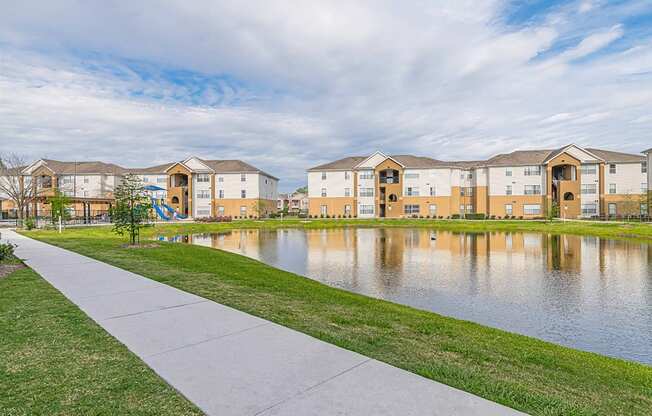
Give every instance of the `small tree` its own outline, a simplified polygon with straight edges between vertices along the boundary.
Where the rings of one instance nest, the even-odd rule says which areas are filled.
[[[557,201],[554,200],[549,204],[548,209],[546,214],[546,218],[548,222],[552,222],[555,218],[559,217],[559,205]]]
[[[41,191],[36,183],[32,183],[32,177],[23,177],[22,172],[27,165],[25,159],[15,154],[10,153],[6,154],[0,154],[0,195],[4,195],[13,202],[17,212],[18,219],[23,219],[27,211],[29,204],[38,196]]]
[[[252,210],[256,215],[256,216],[260,218],[264,216],[267,212],[267,203],[263,200],[261,199],[257,199],[252,205]]]
[[[144,226],[148,219],[148,215],[151,205],[149,198],[146,196],[142,183],[138,177],[132,174],[127,174],[119,185],[115,188],[115,206],[112,213],[114,224],[113,231],[120,235],[129,234],[131,244],[135,245],[139,240],[140,229]]]
[[[306,194],[308,192],[308,188],[307,186],[303,186],[298,188],[294,191],[297,193],[301,193]]]
[[[51,219],[53,224],[56,224],[60,217],[63,221],[68,220],[70,217],[68,210],[71,200],[60,191],[56,190],[54,196],[49,198],[48,201],[50,205],[51,211]]]

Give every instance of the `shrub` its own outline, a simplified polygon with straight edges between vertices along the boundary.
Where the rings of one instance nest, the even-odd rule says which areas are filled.
[[[16,246],[10,243],[0,243],[0,261],[1,261],[8,258],[13,256]]]
[[[458,219],[460,218],[460,214],[454,214],[449,217],[452,219]]]
[[[23,226],[28,230],[33,230],[35,227],[36,229],[36,223],[34,219],[35,218],[29,217],[23,221]]]
[[[518,218],[519,220],[523,220],[524,217],[523,216],[519,216]]]

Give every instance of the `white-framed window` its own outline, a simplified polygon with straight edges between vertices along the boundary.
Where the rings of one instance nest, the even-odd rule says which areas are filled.
[[[472,213],[474,212],[474,208],[473,205],[466,205],[466,212],[468,213]]]
[[[320,214],[324,216],[327,215],[328,215],[328,206],[326,205],[321,205],[320,208]]]
[[[345,197],[350,197],[351,195],[351,190],[350,188],[346,188],[345,187],[344,192]]]
[[[219,191],[218,189],[218,198],[223,199],[224,197],[224,190],[220,189]]]
[[[526,166],[524,169],[524,176],[540,176],[541,174],[541,166]]]
[[[326,188],[321,188],[321,197],[325,197],[327,196],[327,192]]]
[[[145,176],[142,177],[142,182],[145,183],[149,183],[149,177]],[[86,179],[83,180],[86,181]]]
[[[345,180],[349,180],[350,178],[350,172],[348,171],[343,172],[345,173]]]
[[[436,196],[436,188],[433,184],[433,186],[430,186],[429,191],[429,195],[432,196]]]
[[[247,207],[245,206],[240,206],[240,216],[242,217],[246,217],[247,213]]]
[[[322,180],[326,180],[327,178],[327,174],[326,172],[322,172],[321,174],[321,178]]]
[[[87,198],[88,196],[89,198],[89,192],[87,191],[83,191],[83,197]]]
[[[648,188],[647,183],[641,183],[641,194],[646,194],[648,192]]]
[[[209,216],[210,214],[210,210],[206,209],[198,209],[197,211],[197,215],[200,216]]]
[[[597,172],[597,165],[593,164],[589,164],[585,165],[582,165],[580,171],[582,175],[595,175]]]
[[[365,170],[360,172],[360,179],[372,179],[374,178],[374,174],[373,171],[367,170]]]
[[[362,197],[373,197],[374,195],[374,188],[360,188],[359,196]]]
[[[65,191],[63,192],[64,196],[68,197],[72,197],[74,196],[74,192],[72,191]]]
[[[165,177],[158,177],[157,179],[157,183],[165,183],[167,182],[167,178]]]
[[[419,188],[415,187],[407,187],[406,190],[406,196],[419,196]]]
[[[513,215],[513,205],[511,204],[505,204],[505,215],[509,215],[509,216]]]
[[[582,204],[581,207],[582,215],[587,216],[593,215],[597,215],[597,204],[593,203],[588,203],[586,204]]]
[[[506,195],[511,195],[513,194],[512,185],[506,185],[505,192]]]
[[[419,178],[419,174],[417,173],[406,173],[405,175],[404,173],[404,178],[407,179],[417,179]]]
[[[509,168],[505,168],[505,176],[511,177],[512,175],[513,177],[513,172],[511,167],[507,167]]]
[[[197,182],[207,183],[210,182],[210,178],[209,174],[202,173],[197,175]]]
[[[199,199],[210,199],[210,190],[198,190],[196,196]]]
[[[429,207],[429,215],[434,216],[436,216],[437,212],[437,205],[435,204],[430,204]]]
[[[71,176],[62,176],[61,178],[62,184],[66,185],[68,184],[72,184],[73,181]]]
[[[351,215],[351,205],[349,204],[345,204],[344,209],[344,215],[348,215],[347,216]]]
[[[615,183],[610,183],[609,186],[609,194],[616,194],[617,192],[617,187]]]
[[[363,204],[359,205],[359,214],[364,215],[373,215],[374,213],[374,205],[361,205]]]
[[[540,195],[541,193],[541,185],[525,185],[524,188],[524,195]]]
[[[608,215],[611,216],[616,216],[617,214],[617,204],[615,203],[609,203],[608,206]]]
[[[244,190],[241,190],[241,198],[246,198],[246,190],[242,189]]]
[[[642,203],[640,206],[640,215],[644,216],[648,215],[648,206],[646,203]]]
[[[539,204],[524,204],[523,208],[524,210],[524,215],[540,215],[541,213],[541,205]]]
[[[641,173],[647,173],[647,162],[645,161],[641,163]]]
[[[468,179],[471,180],[473,179],[473,174],[474,173],[470,172],[468,174]]]
[[[594,184],[581,184],[581,194],[596,194],[597,192],[597,184],[593,183]]]
[[[247,177],[245,173],[241,173],[241,179],[240,177],[241,182],[246,182],[246,179]]]
[[[85,184],[89,184],[89,179],[88,177],[84,177],[83,182]]]
[[[224,177],[222,176],[218,176],[218,181],[219,183],[223,183],[224,181]]]
[[[466,196],[470,197],[473,196],[474,192],[474,188],[472,187],[464,187],[460,188],[460,195],[462,196]]]
[[[461,204],[459,208],[459,209],[462,214],[465,210],[465,205],[463,204]]]
[[[609,173],[612,174],[616,174],[617,171],[616,164],[610,164],[609,167]]]
[[[409,204],[404,206],[404,213],[409,215],[410,214],[418,214],[420,206],[417,204]]]
[[[225,212],[225,207],[223,206],[218,206],[218,208],[217,210],[218,216],[224,216]]]

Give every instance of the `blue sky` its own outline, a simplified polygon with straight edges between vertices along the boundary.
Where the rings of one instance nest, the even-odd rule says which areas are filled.
[[[26,1],[6,6],[0,18],[0,152],[18,152],[29,158],[98,159],[134,166],[151,165],[194,155],[210,159],[241,158],[281,178],[283,191],[293,189],[305,183],[305,168],[348,155],[362,155],[376,151],[416,154],[442,159],[477,159],[518,148],[553,148],[569,143],[633,152],[652,147],[652,3],[648,0],[579,0],[575,1],[479,0],[321,2],[262,1],[245,8],[237,1],[143,1],[136,2],[63,0],[50,2]]]

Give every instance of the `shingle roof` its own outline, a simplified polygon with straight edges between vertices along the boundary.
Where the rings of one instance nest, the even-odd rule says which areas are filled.
[[[609,162],[613,163],[615,162],[626,163],[634,163],[641,162],[645,161],[645,157],[641,155],[631,154],[619,152],[598,149],[590,148],[586,148],[586,150],[605,160],[608,164]]]
[[[482,165],[489,166],[501,166],[524,165],[539,165],[541,164],[558,150],[525,150],[521,151],[516,151],[506,154],[499,154],[481,163]]]
[[[313,167],[307,170],[309,171],[322,170],[340,170],[353,169],[357,165],[369,157],[367,156],[351,156],[331,162]]]
[[[126,172],[126,169],[115,164],[96,161],[67,162],[48,159],[43,159],[47,167],[57,174],[65,175],[74,174],[122,174]]]
[[[235,173],[246,172],[259,173],[274,179],[279,179],[247,163],[240,160],[201,160],[203,162],[217,173]]]
[[[165,174],[167,169],[175,163],[167,163],[150,167],[140,168],[133,168],[127,169],[130,173],[139,174]]]

